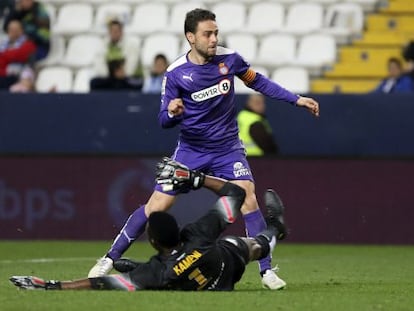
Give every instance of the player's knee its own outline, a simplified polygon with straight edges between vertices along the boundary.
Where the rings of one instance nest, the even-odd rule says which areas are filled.
[[[244,214],[252,212],[258,209],[259,208],[258,205],[256,196],[254,192],[248,191],[247,190],[246,195],[242,209],[242,213]]]
[[[147,216],[153,212],[160,211],[165,211],[169,209],[173,204],[175,200],[175,196],[173,196],[157,191],[155,191],[151,196],[150,198],[145,206],[145,212]]]

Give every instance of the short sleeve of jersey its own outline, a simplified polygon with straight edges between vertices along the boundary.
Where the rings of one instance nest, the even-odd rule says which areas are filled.
[[[237,53],[234,54],[235,59],[234,63],[235,67],[235,75],[239,77],[243,76],[249,69],[250,68],[250,64],[240,55]]]
[[[176,83],[174,77],[174,71],[170,71],[165,73],[162,84],[161,93],[161,111],[166,110],[167,110],[168,105],[171,100],[180,97],[180,92],[179,88]]]

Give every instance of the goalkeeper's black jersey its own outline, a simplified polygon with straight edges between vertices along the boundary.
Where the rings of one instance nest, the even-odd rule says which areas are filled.
[[[141,289],[199,290],[232,290],[244,271],[248,254],[248,250],[238,248],[226,241],[217,239],[224,229],[226,225],[216,211],[212,210],[205,216],[193,224],[188,225],[181,230],[181,239],[182,245],[176,249],[168,256],[157,255],[152,257],[149,262],[140,265],[130,273],[131,280]]]

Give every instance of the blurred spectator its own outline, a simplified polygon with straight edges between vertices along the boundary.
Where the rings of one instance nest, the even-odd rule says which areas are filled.
[[[18,0],[14,8],[7,17],[4,26],[5,31],[9,23],[14,19],[20,20],[23,25],[24,33],[36,44],[36,51],[35,60],[39,60],[44,58],[47,56],[50,46],[50,22],[48,14],[43,4],[33,0]]]
[[[0,20],[4,17],[8,15],[14,6],[14,0],[1,0],[0,3]]]
[[[25,93],[32,92],[34,91],[35,79],[35,74],[33,70],[29,65],[22,70],[19,79],[15,84],[11,85],[9,91],[13,93]]]
[[[137,51],[137,45],[133,41],[125,39],[123,29],[123,24],[117,20],[111,20],[108,25],[108,35],[106,39],[106,43],[107,49],[95,58],[94,70],[98,76],[108,76],[109,74],[106,64],[111,61],[118,60],[125,60],[125,69],[128,76],[142,77],[142,71],[138,63],[138,57],[139,51]]]
[[[258,156],[269,155],[278,153],[278,147],[273,138],[271,128],[265,116],[266,105],[264,96],[260,94],[253,94],[249,96],[244,109],[240,111],[237,118],[239,129],[239,136],[245,147],[247,156]]]
[[[159,94],[161,93],[162,83],[164,75],[165,72],[168,66],[168,61],[165,55],[163,54],[157,54],[154,58],[153,66],[151,70],[150,75],[144,79],[143,93],[150,93]]]
[[[390,58],[388,61],[388,77],[382,80],[374,91],[376,93],[392,93],[413,92],[413,81],[410,76],[404,73],[402,64],[400,60],[396,58]]]
[[[17,20],[12,20],[8,23],[7,32],[7,37],[4,41],[0,43],[0,76],[1,80],[0,85],[1,88],[8,88],[12,83],[16,82],[21,71],[26,64],[30,62],[31,58],[34,54],[36,49],[35,44],[27,38],[23,31],[21,22]]]
[[[414,82],[414,41],[411,41],[404,47],[403,52],[403,56],[407,63],[407,73],[413,80]]]
[[[135,90],[140,91],[142,88],[142,79],[138,78],[128,77],[125,71],[125,62],[122,58],[121,60],[113,60],[108,62],[109,77],[101,77],[95,78],[91,80],[91,90]]]

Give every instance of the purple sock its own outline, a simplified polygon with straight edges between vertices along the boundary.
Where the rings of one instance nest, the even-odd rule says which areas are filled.
[[[107,255],[109,257],[113,260],[119,259],[122,255],[129,247],[135,239],[136,239],[144,232],[147,221],[147,217],[145,214],[145,205],[141,205],[140,208],[136,209],[130,216],[114,241]]]
[[[261,211],[262,210],[258,209],[250,213],[243,215],[243,216],[245,223],[246,230],[247,236],[252,237],[254,237],[266,228],[266,224]],[[263,272],[267,270],[271,269],[271,258],[272,257],[268,256],[258,261],[259,262],[259,266],[260,272]]]

